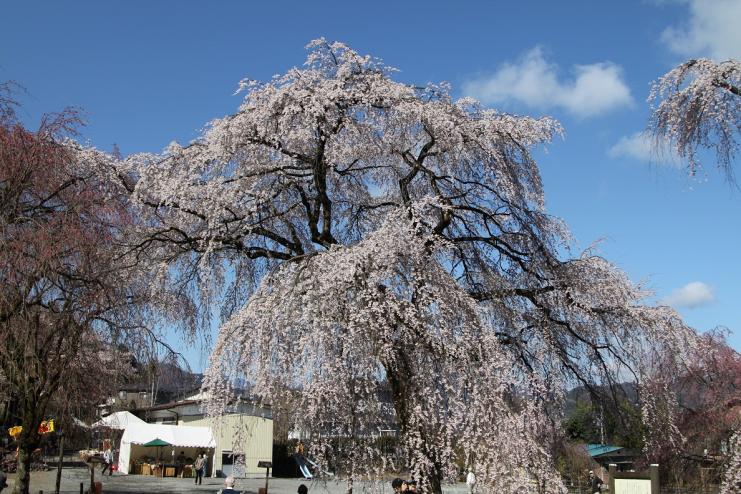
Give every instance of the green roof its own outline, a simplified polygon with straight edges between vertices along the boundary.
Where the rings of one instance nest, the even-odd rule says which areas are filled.
[[[595,444],[587,444],[587,451],[590,456],[594,457],[624,449],[623,447],[619,446],[611,445]]]

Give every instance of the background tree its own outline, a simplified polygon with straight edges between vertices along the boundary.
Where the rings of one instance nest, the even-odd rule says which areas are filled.
[[[737,432],[731,438],[730,443],[729,460],[726,467],[721,485],[720,494],[732,494],[741,490],[741,433]]]
[[[701,455],[703,451],[718,452],[722,450],[722,444],[727,442],[736,430],[741,429],[741,355],[726,343],[726,330],[716,329],[701,336],[697,351],[692,354],[693,358],[689,361],[686,374],[679,376],[677,384],[681,414],[679,426],[689,445],[688,454]]]
[[[13,492],[28,492],[31,453],[40,444],[39,425],[52,409],[71,413],[73,403],[90,403],[105,396],[115,364],[100,358],[107,349],[104,343],[116,339],[121,332],[140,327],[148,312],[137,309],[150,295],[136,276],[136,262],[123,254],[118,239],[124,227],[133,222],[124,197],[83,167],[77,157],[80,148],[68,140],[80,123],[77,113],[70,111],[44,117],[38,131],[30,131],[15,119],[12,103],[7,96],[0,104],[0,200],[0,372],[5,393],[16,405],[16,423],[24,428],[18,439],[18,476]]]
[[[695,347],[688,355],[679,373],[677,369],[676,356],[670,354],[664,355],[656,363],[652,384],[645,394],[643,421],[649,425],[645,450],[646,456],[645,463],[658,463],[668,465],[662,472],[678,484],[685,482],[693,483],[702,478],[698,470],[704,463],[728,450],[727,445],[732,435],[741,425],[741,355],[726,344],[725,331],[717,329],[700,336]],[[658,387],[668,390],[669,401],[664,396],[659,403],[650,396]]]
[[[641,451],[643,444],[643,426],[641,420],[640,407],[637,402],[626,398],[618,398],[617,407],[594,405],[590,401],[579,399],[570,411],[567,418],[563,423],[564,431],[568,437],[581,443],[612,444]]]
[[[692,59],[678,66],[663,76],[653,84],[649,98],[652,103],[652,113],[648,130],[654,137],[657,149],[663,149],[662,144],[667,141],[679,157],[687,161],[690,175],[694,175],[701,165],[697,154],[699,149],[708,148],[714,151],[718,166],[731,183],[735,183],[733,161],[738,149],[738,141],[741,130],[741,63],[734,59],[719,63],[706,59]]]
[[[294,424],[312,432],[311,451],[328,463],[338,463],[349,480],[376,473],[384,453],[373,446],[372,433],[390,415],[399,424],[413,476],[421,481],[423,491],[439,493],[441,479],[456,476],[456,460],[473,465],[481,481],[504,493],[520,490],[561,493],[563,489],[546,446],[552,440],[552,412],[567,383],[579,383],[601,396],[619,374],[638,370],[640,354],[649,347],[683,352],[693,334],[670,308],[644,305],[645,292],[592,250],[570,258],[568,232],[561,222],[545,213],[540,175],[529,150],[562,131],[555,121],[502,114],[468,99],[453,101],[445,86],[415,87],[392,80],[390,68],[339,43],[312,42],[305,68],[295,68],[265,84],[244,81],[247,97],[237,113],[213,122],[203,136],[185,148],[174,143],[164,156],[136,155],[123,160],[90,151],[84,157],[129,193],[146,220],[139,225],[137,245],[171,287],[196,297],[204,314],[219,299],[224,320],[206,378],[212,415],[227,408],[234,380],[246,376],[256,394],[272,401],[285,390],[302,390]]]

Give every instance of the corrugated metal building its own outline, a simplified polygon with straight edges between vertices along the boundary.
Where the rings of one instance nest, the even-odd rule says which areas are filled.
[[[214,423],[213,419],[207,418],[187,422],[188,426],[212,426],[216,447],[214,453],[214,469],[226,476],[244,477],[260,475],[265,475],[265,470],[257,467],[258,461],[272,461],[273,429],[273,419],[245,414],[228,414]]]

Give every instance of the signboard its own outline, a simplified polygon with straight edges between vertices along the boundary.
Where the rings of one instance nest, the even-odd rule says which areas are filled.
[[[270,461],[259,461],[257,466],[259,467],[257,468],[271,468],[272,466],[272,462]]]
[[[614,489],[615,494],[652,494],[651,487],[651,479],[624,479],[616,478],[614,481]]]
[[[609,464],[609,491],[614,494],[660,494],[659,470],[659,466],[655,464],[650,465],[649,471],[639,472],[632,471],[622,472],[617,470],[617,465]]]

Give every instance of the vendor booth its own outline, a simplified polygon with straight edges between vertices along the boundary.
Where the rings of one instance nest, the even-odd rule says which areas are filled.
[[[128,424],[121,439],[120,450],[118,461],[118,471],[125,474],[134,473],[149,475],[170,476],[189,476],[192,472],[192,465],[198,454],[205,453],[208,459],[207,471],[212,469],[214,462],[213,458],[215,443],[211,428],[205,427],[140,423],[133,422]]]

